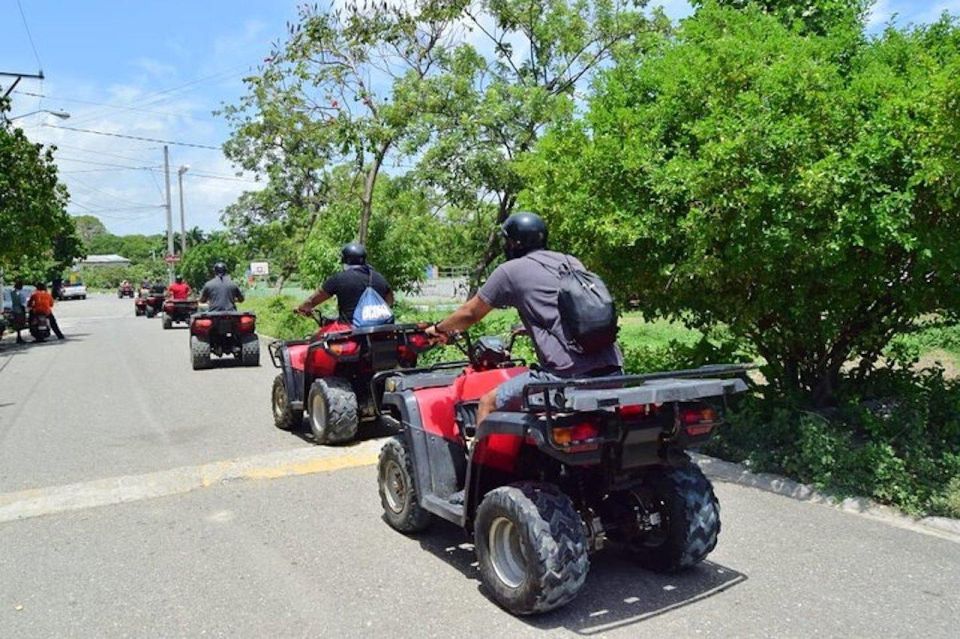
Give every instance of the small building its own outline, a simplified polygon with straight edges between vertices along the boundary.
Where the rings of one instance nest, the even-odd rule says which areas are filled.
[[[131,262],[129,259],[119,255],[113,254],[109,254],[105,255],[90,255],[79,263],[85,266],[118,266],[122,267],[129,266]]]

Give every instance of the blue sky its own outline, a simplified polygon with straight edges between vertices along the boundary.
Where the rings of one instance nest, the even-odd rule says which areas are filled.
[[[171,0],[161,1],[83,0],[20,0],[47,80],[22,82],[13,96],[13,117],[41,108],[68,111],[72,116],[65,122],[41,113],[17,121],[34,140],[58,144],[57,160],[72,196],[71,213],[95,213],[114,233],[159,232],[164,228],[162,154],[161,144],[56,129],[47,125],[60,125],[214,146],[218,147],[229,133],[224,121],[210,113],[224,102],[235,102],[243,93],[242,79],[269,53],[271,43],[284,37],[286,23],[296,17],[297,0]],[[239,177],[219,151],[171,146],[173,213],[178,220],[176,168],[185,164],[184,191],[188,226],[218,227],[220,211],[246,189],[258,187],[248,177]],[[23,24],[16,0],[0,0],[0,71],[37,72],[38,64]],[[898,24],[933,21],[944,11],[960,14],[960,0],[879,0],[871,17],[871,30],[877,30],[896,14]],[[690,14],[689,2],[681,0],[658,1],[673,19]],[[11,79],[0,77],[0,87],[8,87]]]

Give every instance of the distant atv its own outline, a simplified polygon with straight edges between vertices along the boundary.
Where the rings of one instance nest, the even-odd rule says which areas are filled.
[[[256,327],[256,317],[255,313],[238,311],[226,312],[209,311],[195,314],[190,319],[190,343],[192,368],[196,370],[209,368],[212,362],[211,355],[220,357],[231,355],[240,361],[243,366],[259,366],[260,352],[259,338],[255,331]]]
[[[133,285],[128,282],[126,283],[121,283],[117,290],[118,298],[123,299],[121,298],[127,297],[134,298],[135,294]]]
[[[155,285],[146,292],[142,291],[140,297],[135,299],[135,313],[137,316],[144,315],[149,318],[151,318],[162,312],[163,304],[165,300],[165,287],[161,285]]]
[[[348,324],[316,317],[321,329],[310,339],[272,342],[268,347],[272,362],[281,371],[273,382],[272,405],[275,425],[280,429],[289,430],[300,426],[305,412],[309,415],[310,428],[316,444],[346,443],[356,438],[360,422],[376,420],[379,416],[378,397],[382,392],[384,371],[415,367],[420,353],[433,347],[423,328],[413,324],[393,324],[355,329]]]
[[[196,299],[180,300],[167,299],[163,303],[161,316],[163,329],[171,329],[174,323],[184,323],[189,324],[191,320],[191,316],[198,311],[199,303]]]
[[[542,613],[563,606],[574,598],[585,583],[590,564],[588,553],[611,543],[636,558],[641,566],[660,573],[687,569],[703,560],[715,547],[720,529],[719,505],[710,482],[684,451],[705,443],[722,421],[720,411],[727,396],[747,390],[742,376],[748,367],[720,366],[645,375],[574,379],[527,384],[520,411],[495,411],[477,425],[478,399],[500,384],[527,370],[498,339],[485,338],[467,348],[469,361],[417,370],[393,372],[385,381],[382,408],[402,431],[384,445],[379,458],[379,492],[386,522],[403,533],[422,532],[436,516],[462,527],[473,535],[481,579],[495,602],[518,615]]]

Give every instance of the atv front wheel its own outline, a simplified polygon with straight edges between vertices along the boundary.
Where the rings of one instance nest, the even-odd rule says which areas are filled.
[[[309,422],[316,443],[321,444],[343,443],[355,439],[358,427],[358,405],[356,395],[348,381],[338,378],[315,379],[309,393],[308,400],[310,417]]]
[[[172,328],[173,323],[171,318],[168,314],[164,313],[162,315],[162,323],[163,329],[167,330]]]
[[[247,335],[244,339],[241,345],[241,353],[240,358],[242,366],[259,366],[260,362],[260,345],[259,338],[255,335]]]
[[[197,370],[209,368],[211,360],[211,348],[209,343],[202,340],[195,336],[191,336],[190,340],[191,350],[191,359],[193,370]]]
[[[275,426],[280,429],[288,431],[302,424],[303,411],[294,409],[290,405],[289,397],[283,377],[281,372],[274,380],[272,392],[272,409]]]
[[[720,529],[719,504],[710,482],[696,465],[690,464],[683,467],[653,470],[648,474],[646,484],[652,497],[652,511],[659,515],[659,528],[645,534],[645,538],[630,545],[630,549],[643,567],[656,572],[671,573],[691,567],[703,560],[716,546]]]
[[[414,533],[424,531],[432,522],[432,515],[420,506],[413,476],[412,462],[403,439],[399,437],[393,437],[386,442],[381,450],[378,462],[378,486],[385,519],[390,526],[403,533]]]
[[[482,579],[497,603],[512,613],[522,615],[542,613],[563,606],[576,597],[585,582],[589,567],[586,537],[582,521],[569,497],[552,484],[533,482],[521,482],[489,491],[477,510],[475,525],[475,545]]]

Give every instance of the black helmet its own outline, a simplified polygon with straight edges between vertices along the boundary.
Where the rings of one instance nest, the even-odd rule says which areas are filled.
[[[505,253],[508,260],[521,257],[534,250],[547,248],[547,230],[546,225],[542,218],[531,212],[519,212],[511,215],[501,226],[501,232],[505,240]]]
[[[213,269],[214,274],[218,276],[222,276],[226,275],[228,269],[225,263],[221,261],[214,264]]]
[[[341,250],[341,263],[349,265],[364,265],[366,262],[366,251],[362,244],[354,243],[350,243],[343,246]]]
[[[183,276],[178,274],[177,276],[176,274],[175,281],[178,283],[182,283],[183,281]]]

